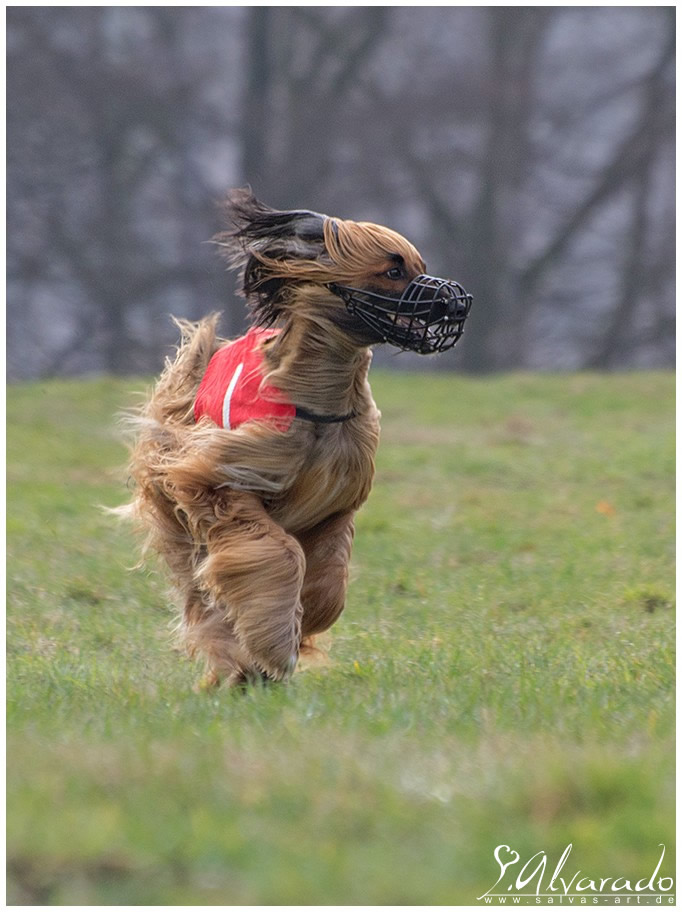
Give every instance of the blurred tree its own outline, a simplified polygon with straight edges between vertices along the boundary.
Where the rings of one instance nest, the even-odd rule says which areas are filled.
[[[242,180],[238,183],[247,182],[257,187],[262,186],[266,181],[267,154],[270,138],[268,125],[271,114],[270,105],[273,82],[272,48],[273,42],[272,29],[273,9],[269,7],[252,7],[247,11],[246,40],[247,53],[246,57],[245,90],[241,116],[241,170]]]
[[[304,201],[324,192],[324,185],[333,180],[335,152],[339,139],[339,111],[352,106],[358,79],[372,52],[385,36],[387,8],[381,7],[324,9],[311,7],[251,7],[245,10],[247,55],[241,137],[242,153],[242,183],[249,182],[257,194],[283,208],[309,205]]]
[[[674,91],[671,75],[674,57],[674,32],[667,9],[659,9],[658,56],[635,80],[629,70],[606,94],[598,81],[581,114],[566,117],[565,99],[556,94],[544,100],[539,93],[546,62],[548,36],[562,12],[546,8],[489,7],[481,13],[484,18],[485,78],[479,78],[472,93],[451,103],[453,150],[440,167],[434,167],[431,149],[420,153],[406,142],[400,150],[425,206],[444,260],[450,247],[458,250],[459,271],[477,299],[463,351],[439,359],[439,367],[449,367],[454,358],[465,370],[486,371],[530,364],[534,318],[553,309],[543,281],[567,257],[578,272],[583,254],[571,248],[601,208],[623,191],[636,199],[628,243],[629,259],[622,269],[623,293],[603,326],[587,316],[596,338],[588,341],[579,364],[607,368],[623,362],[623,342],[632,343],[633,311],[639,306],[650,308],[651,302],[642,296],[647,257],[644,216],[649,200],[647,175],[658,165],[659,151],[672,143]],[[642,94],[637,117],[620,139],[621,129],[610,128],[600,166],[586,165],[580,173],[585,187],[579,195],[556,193],[577,170],[577,160],[555,163],[551,146],[536,139],[542,119],[553,120],[558,139],[595,145],[590,120],[638,91]],[[468,205],[462,205],[460,193],[446,190],[446,173],[469,172],[475,190]],[[534,242],[528,255],[528,236],[538,235],[533,197],[541,210],[555,207],[561,218]],[[478,118],[484,124],[473,147],[466,133],[461,147],[457,141],[457,128]],[[578,301],[581,288],[576,283],[573,303],[576,322],[592,300]],[[609,230],[618,234],[627,231],[624,219]],[[413,144],[419,141],[427,126],[412,131]],[[554,170],[553,179],[539,183],[539,176]],[[627,36],[617,45],[620,54],[627,51]],[[669,326],[671,315],[669,308],[660,318]],[[463,60],[460,82],[468,84]],[[562,296],[556,303],[566,306]]]
[[[674,9],[662,7],[231,7],[16,7],[8,9],[8,367],[11,377],[90,370],[155,370],[174,335],[167,313],[192,317],[223,307],[228,334],[242,329],[244,311],[207,240],[219,226],[215,204],[227,187],[249,183],[264,201],[384,222],[406,233],[428,256],[430,272],[454,276],[475,294],[475,305],[463,344],[434,362],[403,354],[390,364],[476,371],[518,368],[561,368],[666,365],[673,362],[674,276]]]
[[[201,97],[201,69],[185,60],[181,44],[182,19],[164,9],[150,11],[118,8],[26,9],[14,11],[10,56],[8,122],[13,135],[8,158],[8,179],[15,197],[13,209],[31,229],[10,247],[10,272],[35,291],[24,295],[41,305],[40,288],[77,302],[68,316],[72,331],[41,360],[43,373],[67,370],[74,357],[80,363],[89,348],[93,365],[117,374],[147,366],[150,352],[158,350],[158,321],[168,322],[163,295],[186,296],[181,309],[186,313],[204,311],[211,272],[200,241],[211,235],[209,191],[192,157],[191,140],[193,129],[211,121],[212,113]],[[182,249],[190,233],[194,236],[191,249]]]
[[[659,58],[637,87],[640,96],[638,117],[627,147],[618,159],[621,180],[630,179],[627,191],[629,210],[623,245],[623,261],[619,292],[605,326],[597,337],[593,352],[587,363],[592,367],[617,367],[621,357],[631,355],[637,309],[647,302],[647,291],[655,280],[660,264],[648,248],[648,223],[653,179],[660,149],[671,141],[671,126],[674,121],[674,91],[671,76],[674,67],[675,49],[674,8],[663,8],[670,24],[667,39],[663,42]],[[660,339],[674,332],[674,314],[658,311],[652,334]],[[627,153],[630,161],[621,161]],[[606,180],[606,174],[602,181],[602,188]]]

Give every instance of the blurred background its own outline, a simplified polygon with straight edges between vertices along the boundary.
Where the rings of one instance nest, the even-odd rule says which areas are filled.
[[[11,380],[102,372],[119,374],[156,372],[177,336],[168,314],[196,318],[215,309],[224,309],[223,334],[237,334],[244,326],[244,307],[208,239],[221,227],[216,205],[229,187],[250,184],[257,196],[273,206],[304,208],[387,224],[409,237],[423,251],[430,273],[457,278],[475,297],[462,345],[436,360],[378,350],[377,362],[395,367],[467,371],[661,368],[674,365],[674,98],[675,10],[671,7],[12,7],[7,10],[8,373]]]

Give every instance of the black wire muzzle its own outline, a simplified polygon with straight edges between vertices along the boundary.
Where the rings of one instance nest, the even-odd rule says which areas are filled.
[[[442,352],[454,346],[463,333],[464,324],[472,306],[472,298],[457,282],[423,274],[412,279],[399,298],[372,291],[332,283],[327,286],[332,292],[342,298],[349,312],[356,316],[376,334],[380,340],[402,349],[424,354]]]

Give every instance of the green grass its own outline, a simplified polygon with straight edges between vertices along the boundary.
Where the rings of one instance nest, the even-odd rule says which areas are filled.
[[[141,384],[109,380],[12,386],[8,395],[8,902],[15,904],[456,904],[472,902],[498,878],[492,850],[506,842],[525,859],[544,849],[550,871],[569,842],[574,846],[565,874],[649,878],[664,842],[668,851],[660,873],[672,874],[674,851],[674,685],[673,378],[670,374],[513,376],[484,379],[378,373],[372,383],[384,420],[375,487],[359,517],[347,609],[334,630],[329,665],[300,673],[287,687],[194,693],[199,669],[171,650],[169,601],[164,576],[153,569],[130,571],[138,556],[131,533],[98,510],[125,500],[124,452],[115,435],[113,415]]]

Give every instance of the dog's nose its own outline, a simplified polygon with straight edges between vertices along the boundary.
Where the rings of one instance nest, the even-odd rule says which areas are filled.
[[[452,319],[463,319],[468,315],[469,307],[469,303],[468,298],[455,297],[455,299],[450,303],[449,310],[449,314]]]
[[[467,315],[469,307],[468,302],[468,297],[465,295],[459,295],[456,290],[448,285],[444,285],[439,291],[438,300],[445,308],[446,314],[449,319],[454,320],[464,319]]]

